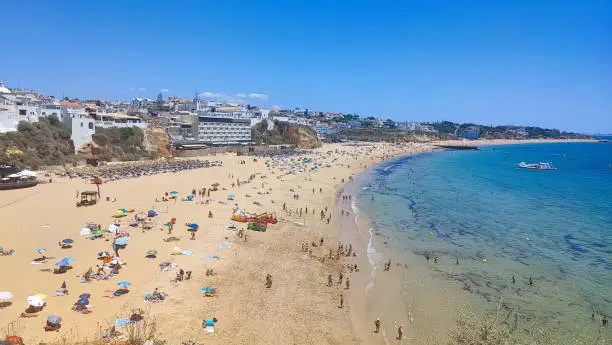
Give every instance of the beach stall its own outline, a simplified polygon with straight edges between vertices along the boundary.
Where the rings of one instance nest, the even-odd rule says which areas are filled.
[[[97,204],[98,194],[96,191],[84,191],[80,193],[80,201],[78,201],[76,205],[77,207],[86,206],[91,206]]]

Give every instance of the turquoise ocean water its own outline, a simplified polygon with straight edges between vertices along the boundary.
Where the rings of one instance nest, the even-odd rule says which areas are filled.
[[[519,313],[523,327],[533,321],[568,332],[587,332],[597,328],[597,322],[590,319],[594,310],[612,316],[612,143],[560,143],[556,144],[534,144],[482,147],[480,151],[444,151],[397,159],[376,167],[371,173],[358,199],[359,209],[369,217],[377,240],[375,246],[384,246],[401,253],[410,252],[423,256],[422,264],[431,266],[435,278],[458,281],[457,286],[471,292],[475,299],[489,305],[502,297],[506,306]],[[519,161],[532,162],[550,162],[559,169],[555,171],[534,171],[516,168]],[[432,264],[435,256],[440,257],[440,265]],[[436,268],[453,264],[452,270]],[[426,254],[432,258],[426,263]],[[528,284],[531,276],[534,285]]]

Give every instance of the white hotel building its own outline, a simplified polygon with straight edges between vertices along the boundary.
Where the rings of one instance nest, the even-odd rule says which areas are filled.
[[[212,144],[224,145],[239,144],[248,144],[251,140],[251,120],[247,118],[236,118],[209,116],[203,116],[199,116],[198,131],[198,139],[201,141]]]

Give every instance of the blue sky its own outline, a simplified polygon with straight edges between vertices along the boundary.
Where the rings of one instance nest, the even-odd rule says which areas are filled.
[[[211,97],[243,100],[253,104],[355,113],[399,120],[448,120],[489,124],[525,124],[588,132],[612,132],[612,2],[604,0],[570,1],[442,1],[435,0],[413,1],[223,1],[46,1],[7,1],[0,6],[3,13],[0,55],[0,78],[12,87],[32,88],[54,96],[127,100],[136,96],[155,97],[160,90],[169,90],[163,94],[191,97],[197,89]]]

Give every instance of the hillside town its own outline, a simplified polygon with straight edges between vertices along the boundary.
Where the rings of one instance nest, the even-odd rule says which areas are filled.
[[[392,120],[375,117],[362,118],[355,114],[347,114],[296,108],[292,109],[271,109],[245,104],[224,102],[202,99],[197,92],[193,98],[165,97],[160,92],[156,99],[142,98],[135,98],[130,101],[117,101],[74,99],[67,97],[61,99],[51,96],[47,96],[38,91],[10,88],[0,81],[0,133],[16,131],[20,121],[37,122],[40,117],[55,115],[69,130],[76,150],[90,142],[97,128],[124,127],[147,127],[164,128],[173,143],[191,143],[210,146],[251,144],[251,128],[259,122],[267,121],[269,129],[275,121],[280,121],[309,126],[315,130],[318,136],[322,139],[347,129],[371,127],[417,131],[433,133],[438,131],[431,126],[414,122],[396,122]]]

